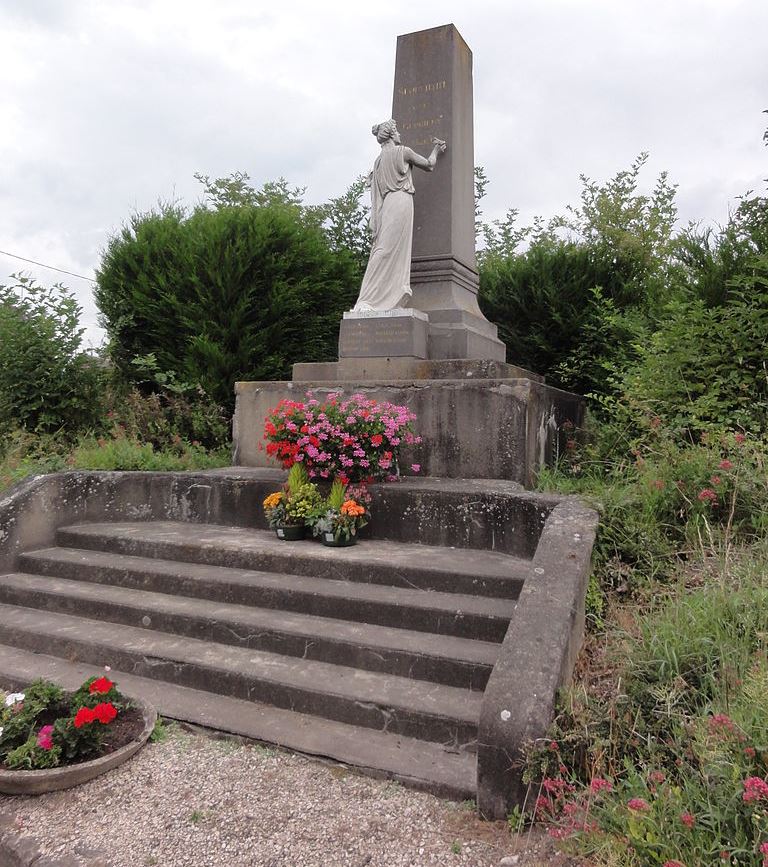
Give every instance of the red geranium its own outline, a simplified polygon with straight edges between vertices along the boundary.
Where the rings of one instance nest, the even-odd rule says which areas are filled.
[[[90,694],[97,693],[101,694],[108,693],[115,684],[106,677],[100,677],[92,682],[89,688]]]
[[[103,724],[109,724],[117,715],[117,709],[111,703],[107,702],[105,703],[101,703],[93,709],[94,718]]]
[[[75,728],[80,728],[84,725],[93,722],[94,718],[93,712],[90,708],[82,707],[77,712],[74,721]]]

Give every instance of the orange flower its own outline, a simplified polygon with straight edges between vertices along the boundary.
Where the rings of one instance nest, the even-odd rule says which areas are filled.
[[[283,498],[282,492],[276,492],[269,495],[264,499],[263,504],[264,509],[269,510],[276,508],[281,502]]]
[[[341,514],[350,517],[358,517],[365,514],[365,507],[350,499],[344,502],[341,507]]]

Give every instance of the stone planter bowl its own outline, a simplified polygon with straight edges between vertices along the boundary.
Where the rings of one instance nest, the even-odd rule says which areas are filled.
[[[151,705],[137,698],[131,698],[132,703],[142,712],[144,726],[139,736],[133,741],[113,752],[101,757],[72,765],[40,770],[0,770],[0,792],[12,795],[34,795],[69,788],[88,781],[122,764],[134,755],[146,742],[152,732],[157,719],[157,712]]]

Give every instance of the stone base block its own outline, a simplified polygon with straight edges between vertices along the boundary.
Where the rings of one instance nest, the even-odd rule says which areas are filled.
[[[261,467],[276,466],[263,449],[263,425],[268,412],[283,398],[303,401],[308,391],[322,402],[331,392],[347,395],[362,393],[368,397],[407,406],[417,416],[416,429],[423,439],[422,443],[402,450],[401,471],[408,476],[412,464],[420,464],[420,474],[432,477],[504,479],[531,486],[540,467],[552,464],[564,446],[567,432],[564,426],[581,426],[585,404],[582,398],[528,378],[474,380],[463,379],[318,382],[236,382],[236,406],[233,431],[235,464]]]
[[[346,312],[340,326],[339,343],[339,358],[396,357],[427,358],[429,321],[427,315],[421,311],[409,308],[397,308],[388,311],[354,312]]]

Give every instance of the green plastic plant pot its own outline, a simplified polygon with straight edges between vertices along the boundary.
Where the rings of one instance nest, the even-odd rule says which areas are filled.
[[[339,538],[341,539],[336,539],[333,533],[322,533],[321,538],[322,544],[331,547],[348,547],[357,544],[357,536],[351,536],[347,539]]]
[[[303,540],[306,535],[306,525],[282,525],[275,528],[275,531],[278,538],[284,541],[296,541]]]

